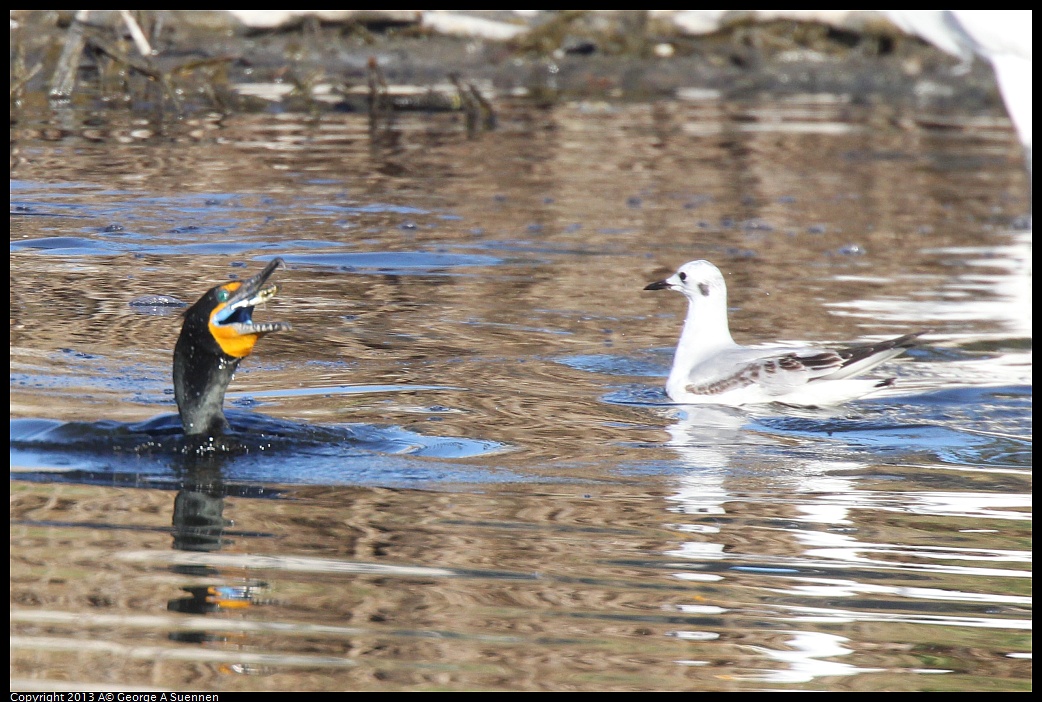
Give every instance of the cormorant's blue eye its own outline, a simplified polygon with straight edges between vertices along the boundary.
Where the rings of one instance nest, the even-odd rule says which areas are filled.
[[[217,296],[218,302],[226,302],[229,298],[230,294],[227,289],[222,288],[217,291]]]

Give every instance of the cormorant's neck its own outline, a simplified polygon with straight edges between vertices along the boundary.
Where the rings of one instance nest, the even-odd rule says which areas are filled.
[[[173,377],[175,396],[185,435],[220,435],[230,428],[223,411],[223,406],[225,394],[240,360],[224,353],[214,340],[207,326],[207,314],[195,314],[194,306],[186,312],[183,327],[175,347],[173,363]]]

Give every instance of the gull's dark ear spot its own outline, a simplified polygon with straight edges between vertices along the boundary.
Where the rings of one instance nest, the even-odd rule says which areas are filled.
[[[707,283],[699,283],[698,286],[700,292],[702,296],[708,297],[710,293],[710,289]]]

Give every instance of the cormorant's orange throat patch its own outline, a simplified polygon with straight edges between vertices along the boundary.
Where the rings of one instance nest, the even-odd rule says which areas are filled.
[[[210,331],[221,348],[226,354],[235,358],[243,358],[249,355],[261,334],[255,333],[241,335],[232,327],[224,327],[211,324]]]

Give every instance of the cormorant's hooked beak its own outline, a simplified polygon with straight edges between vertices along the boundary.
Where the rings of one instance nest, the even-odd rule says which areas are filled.
[[[279,290],[276,284],[265,287],[266,281],[283,262],[281,258],[275,258],[259,273],[245,281],[233,281],[212,289],[217,305],[210,314],[209,327],[211,333],[224,352],[235,358],[242,358],[250,354],[256,341],[266,334],[291,329],[291,324],[283,322],[256,323],[251,319],[254,307],[273,298]]]

